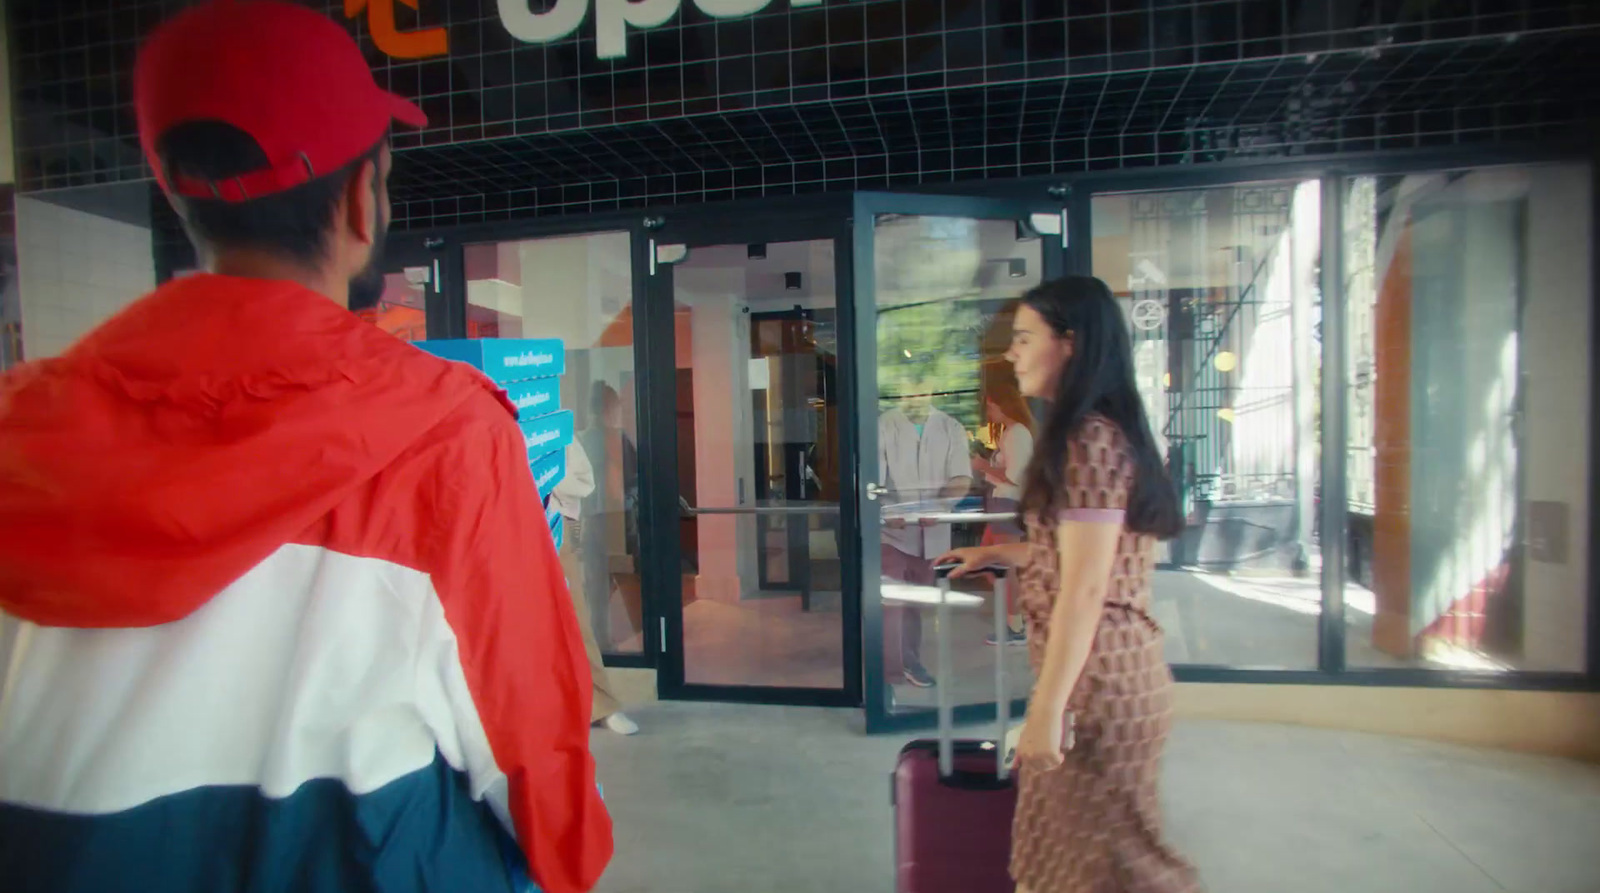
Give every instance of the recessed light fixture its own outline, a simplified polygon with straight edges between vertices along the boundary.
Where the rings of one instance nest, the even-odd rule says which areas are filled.
[[[747,246],[747,257],[750,259],[765,259],[767,256],[767,245],[764,243],[754,243]]]
[[[1012,258],[1007,261],[1008,274],[1009,278],[1024,278],[1027,274],[1027,268],[1025,258]]]
[[[788,290],[802,290],[802,273],[795,271],[785,272],[785,288]]]

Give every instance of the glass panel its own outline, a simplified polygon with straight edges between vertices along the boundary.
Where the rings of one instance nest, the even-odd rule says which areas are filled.
[[[953,705],[993,703],[995,646],[987,643],[993,629],[991,585],[979,580],[957,582],[956,589],[972,597],[953,612],[951,635],[953,680],[935,680],[934,610],[924,601],[934,581],[930,560],[948,548],[1014,535],[1009,521],[934,524],[919,517],[930,513],[981,512],[994,489],[981,472],[1011,426],[1030,427],[1033,419],[1002,356],[1010,339],[1010,316],[1016,297],[1040,281],[1042,242],[1022,232],[1014,221],[954,217],[882,215],[875,219],[874,258],[878,385],[878,482],[890,491],[882,497],[881,578],[876,590],[883,603],[885,679],[890,688],[890,711],[930,710],[935,704],[934,684],[950,684]],[[1025,696],[1031,680],[1024,647],[1005,647],[1014,698]]]
[[[578,518],[564,520],[563,551],[572,550],[566,568],[580,611],[587,610],[602,652],[642,653],[644,621],[637,510],[639,489],[634,367],[630,233],[609,232],[465,247],[468,336],[475,338],[555,337],[565,342],[567,371],[561,381],[561,406],[576,413],[576,445],[594,469],[595,490],[575,503]]]
[[[357,315],[405,341],[421,341],[427,339],[426,306],[428,291],[427,279],[404,271],[395,271],[384,274],[384,291],[375,306],[357,311]],[[415,268],[431,276],[432,266]]]
[[[678,420],[679,490],[684,511],[681,527],[684,681],[689,684],[841,689],[845,686],[839,496],[839,406],[834,242],[828,240],[767,244],[759,251],[743,244],[696,248],[674,269]]]
[[[1321,564],[1316,541],[1320,399],[1320,188],[1316,180],[1241,185],[1207,189],[1095,196],[1093,200],[1093,272],[1116,292],[1130,321],[1140,387],[1157,440],[1163,444],[1188,521],[1186,532],[1169,545],[1153,586],[1153,614],[1165,630],[1169,662],[1306,669],[1316,666]]]
[[[1355,666],[1408,665],[1486,671],[1582,671],[1586,657],[1591,295],[1590,173],[1582,165],[1551,165],[1355,178],[1346,182],[1344,274],[1349,326],[1348,437],[1348,506],[1351,628],[1346,659]]]

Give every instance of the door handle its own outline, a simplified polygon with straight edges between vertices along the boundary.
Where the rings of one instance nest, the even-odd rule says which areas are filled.
[[[879,485],[875,483],[868,483],[866,487],[866,493],[868,501],[876,501],[879,497],[886,496],[890,493],[888,488]]]

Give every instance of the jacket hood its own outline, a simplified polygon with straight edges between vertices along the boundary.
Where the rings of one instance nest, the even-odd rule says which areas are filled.
[[[165,285],[90,334],[61,357],[20,367],[0,380],[0,611],[52,627],[123,627],[155,625],[185,617],[281,546],[294,540],[465,401],[499,390],[468,366],[438,360],[356,318],[344,308],[296,284],[200,275]]]

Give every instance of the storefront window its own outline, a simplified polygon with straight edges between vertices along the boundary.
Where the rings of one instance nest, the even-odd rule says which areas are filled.
[[[639,489],[630,236],[627,232],[610,232],[464,247],[468,296],[467,329],[470,338],[560,338],[566,346],[566,372],[561,381],[561,406],[576,413],[576,445],[593,468],[594,490],[569,504],[579,515],[565,518],[563,549],[573,553],[564,563],[572,586],[604,652],[639,653],[643,650],[643,611],[638,510]]]
[[[1352,666],[1417,666],[1484,671],[1581,671],[1585,665],[1589,470],[1591,289],[1590,174],[1582,165],[1550,165],[1354,178],[1345,183],[1343,270],[1349,333],[1347,488],[1349,572],[1347,660]]]
[[[1171,663],[1307,669],[1317,665],[1317,633],[1321,604],[1321,566],[1316,518],[1320,425],[1320,189],[1317,181],[1287,181],[1179,191],[1104,195],[1093,198],[1093,270],[1119,298],[1131,329],[1141,392],[1158,442],[1163,448],[1188,521],[1185,532],[1167,546],[1153,585],[1153,613],[1166,632]]]

